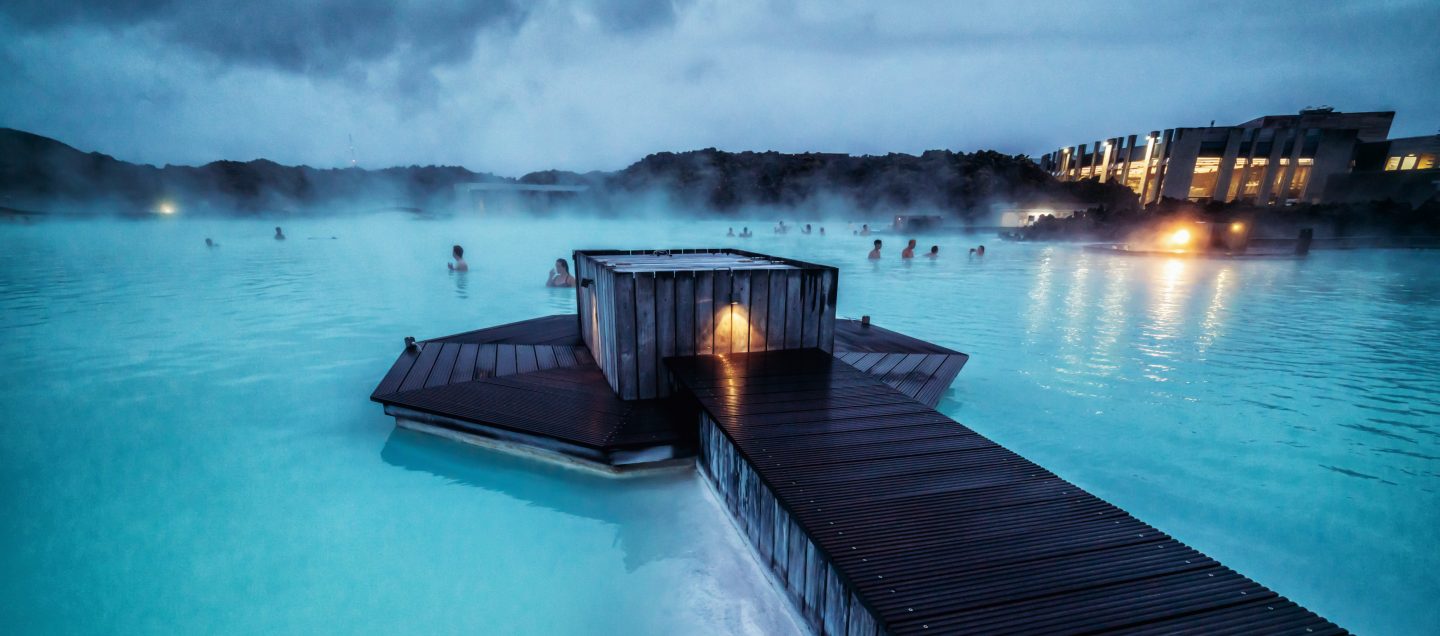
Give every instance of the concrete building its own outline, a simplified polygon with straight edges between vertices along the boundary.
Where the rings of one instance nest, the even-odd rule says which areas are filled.
[[[1366,196],[1346,185],[1352,181],[1390,183],[1402,171],[1433,171],[1440,139],[1435,136],[1387,140],[1394,112],[1341,113],[1328,108],[1305,109],[1294,115],[1265,116],[1238,125],[1178,128],[1113,138],[1063,148],[1042,157],[1039,164],[1060,180],[1071,181],[1091,178],[1122,183],[1136,192],[1143,204],[1154,203],[1163,197],[1201,202],[1241,201],[1259,204],[1315,203]],[[1352,180],[1350,174],[1387,172],[1393,174]],[[1409,181],[1424,182],[1423,174],[1407,175]]]

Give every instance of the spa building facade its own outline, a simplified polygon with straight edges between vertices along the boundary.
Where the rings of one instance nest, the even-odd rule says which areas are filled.
[[[1064,182],[1092,178],[1123,183],[1135,192],[1143,205],[1167,198],[1204,202],[1241,201],[1258,204],[1319,203],[1389,196],[1410,199],[1433,197],[1435,179],[1440,179],[1435,157],[1440,153],[1440,135],[1388,140],[1395,112],[1338,112],[1328,108],[1313,108],[1291,115],[1267,115],[1237,125],[1175,128],[1100,140],[1061,148],[1041,157],[1040,166]]]

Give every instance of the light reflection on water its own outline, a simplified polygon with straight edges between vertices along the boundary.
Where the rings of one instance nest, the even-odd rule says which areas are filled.
[[[396,431],[366,396],[407,335],[427,337],[574,309],[574,291],[541,287],[552,260],[576,248],[736,246],[840,266],[840,312],[957,348],[973,356],[941,410],[1266,584],[1361,633],[1440,633],[1440,550],[1440,303],[1439,254],[1427,252],[1321,252],[1304,261],[1212,261],[1103,255],[1064,245],[1005,244],[986,236],[939,236],[940,260],[867,262],[869,242],[832,223],[829,237],[761,234],[750,240],[722,238],[729,223],[423,221],[374,216],[286,222],[290,236],[339,236],[336,240],[271,242],[271,223],[234,221],[98,222],[0,227],[1,408],[5,414],[0,469],[4,510],[0,539],[17,548],[0,557],[0,620],[35,632],[284,631],[341,629],[567,631],[772,631],[783,625],[762,582],[734,556],[730,533],[690,479],[611,488]],[[450,246],[464,244],[473,270],[461,276],[445,271]],[[692,589],[676,609],[654,607],[654,595]],[[967,259],[965,250],[983,241],[988,255]],[[882,236],[895,249],[906,237]]]

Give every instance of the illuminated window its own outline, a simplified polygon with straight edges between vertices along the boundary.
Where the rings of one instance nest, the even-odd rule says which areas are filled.
[[[1278,197],[1284,192],[1286,175],[1287,175],[1288,160],[1282,159],[1280,164],[1274,174],[1274,182],[1271,189],[1270,194],[1271,199]]]
[[[1399,169],[1403,171],[1406,170],[1411,170],[1415,168],[1416,162],[1416,156],[1412,154],[1404,157],[1401,161]]]
[[[1294,174],[1287,192],[1286,197],[1292,199],[1300,199],[1308,182],[1308,178],[1310,174],[1313,162],[1311,159],[1301,158],[1294,170]]]
[[[1092,167],[1086,167],[1080,170],[1080,178],[1087,178],[1092,176]]]
[[[1226,201],[1234,200],[1239,194],[1242,181],[1247,163],[1247,159],[1243,158],[1236,158],[1228,187]]]
[[[1251,162],[1245,173],[1244,182],[1244,195],[1251,197],[1258,195],[1261,183],[1263,182],[1264,175],[1268,162],[1268,158],[1255,158]]]
[[[1137,162],[1132,164],[1126,176],[1125,185],[1137,193],[1139,193],[1142,187],[1145,171],[1145,166]]]
[[[1189,198],[1193,199],[1208,198],[1212,196],[1218,177],[1219,165],[1221,160],[1217,158],[1197,158],[1189,190]]]
[[[1399,165],[1402,157],[1394,156],[1390,156],[1387,160],[1384,170],[1389,171],[1394,171],[1399,169]]]
[[[1436,156],[1433,154],[1420,154],[1417,159],[1416,170],[1422,170],[1433,169],[1435,166],[1435,162]]]

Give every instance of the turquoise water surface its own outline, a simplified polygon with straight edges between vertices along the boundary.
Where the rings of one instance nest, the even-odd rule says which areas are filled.
[[[367,396],[409,335],[429,337],[573,309],[573,292],[542,287],[550,262],[576,248],[737,246],[841,267],[840,311],[972,354],[941,410],[1347,628],[1373,634],[1440,634],[1440,252],[1319,252],[1304,260],[1211,261],[1101,255],[1067,245],[1010,244],[986,237],[941,235],[942,259],[901,263],[899,237],[886,235],[886,259],[867,262],[868,242],[831,221],[829,237],[769,234],[770,221],[749,220],[755,239],[722,239],[729,223],[595,220],[534,221],[339,216],[283,220],[290,241],[272,241],[274,221],[79,221],[0,226],[0,542],[0,622],[16,633],[785,633],[798,628],[697,478],[687,473],[618,482],[400,431]],[[464,243],[472,272],[455,276],[444,269],[451,243]],[[987,242],[984,260],[967,259],[966,246]]]

